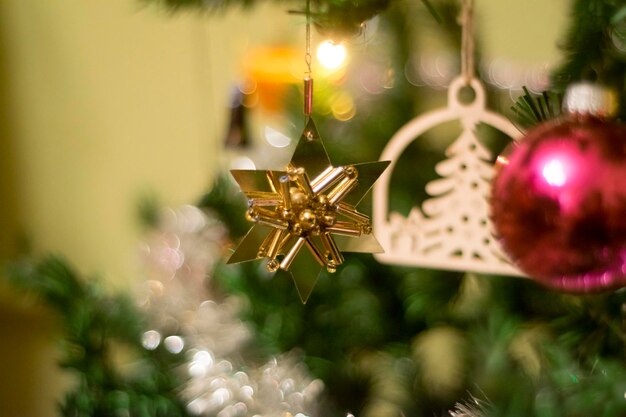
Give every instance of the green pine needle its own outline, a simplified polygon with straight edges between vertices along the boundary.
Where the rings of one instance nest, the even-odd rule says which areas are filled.
[[[422,2],[436,21],[440,24],[444,22],[441,16],[432,4],[430,0],[422,0]]]
[[[540,95],[532,95],[527,88],[523,87],[524,94],[520,96],[511,109],[515,115],[517,124],[526,129],[556,117],[560,114],[560,110],[563,96],[559,93],[549,91],[545,91]]]
[[[129,294],[107,294],[97,281],[83,279],[66,261],[58,257],[50,256],[40,261],[27,259],[8,266],[6,277],[17,289],[35,295],[56,313],[62,324],[62,356],[59,361],[59,366],[76,374],[79,383],[69,392],[59,406],[62,415],[87,417],[130,416],[155,417],[187,417],[186,408],[176,395],[181,382],[174,371],[184,357],[174,355],[161,348],[151,351],[142,348],[140,339],[145,326],[146,317],[137,309],[135,302]],[[136,354],[137,363],[141,363],[136,372],[129,373],[119,370],[112,352],[117,345],[123,345]]]

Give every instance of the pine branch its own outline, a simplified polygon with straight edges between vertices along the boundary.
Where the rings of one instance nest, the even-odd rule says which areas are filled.
[[[249,222],[246,221],[244,216],[246,204],[245,196],[240,192],[229,173],[218,176],[210,191],[201,198],[197,205],[201,208],[211,210],[217,218],[227,226],[233,238],[243,236],[249,228]]]
[[[364,22],[387,10],[393,2],[398,0],[346,0],[342,1],[328,0],[312,0],[311,8],[313,21],[317,28],[323,33],[335,36],[351,36],[360,33]],[[155,4],[172,12],[177,12],[185,10],[198,10],[210,13],[215,13],[239,6],[245,8],[252,8],[263,2],[262,0],[139,0],[145,4]],[[443,23],[442,16],[433,5],[431,0],[420,0],[436,22]],[[270,0],[276,3],[286,5],[295,3],[284,0]],[[297,3],[303,7],[304,0]]]
[[[545,91],[540,95],[532,95],[525,86],[523,87],[524,94],[520,96],[511,108],[515,116],[517,124],[525,129],[527,129],[540,123],[557,117],[561,113],[562,94],[550,91]]]
[[[140,339],[144,326],[145,318],[136,308],[133,300],[126,294],[107,295],[97,282],[84,280],[61,258],[51,256],[41,261],[25,260],[9,266],[7,272],[8,280],[20,290],[37,295],[50,307],[57,312],[63,328],[62,358],[59,365],[78,374],[79,385],[69,393],[59,407],[63,416],[100,417],[119,415],[128,415],[150,417],[182,417],[187,415],[185,408],[175,394],[180,382],[173,371],[180,359],[161,348],[149,352],[142,347]],[[124,374],[117,369],[111,349],[122,343],[137,354],[139,370],[131,375]]]
[[[624,75],[626,71],[626,62],[624,58],[624,51],[617,48],[613,37],[624,33],[623,23],[624,5],[623,0],[575,0],[572,7],[570,23],[562,48],[564,55],[564,60],[560,67],[554,72],[552,78],[554,86],[561,91],[568,85],[575,81],[588,80],[596,81],[622,91],[624,84]]]

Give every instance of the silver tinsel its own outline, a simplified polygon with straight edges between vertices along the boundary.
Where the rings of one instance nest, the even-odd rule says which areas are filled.
[[[171,352],[185,355],[186,362],[180,371],[186,380],[180,392],[191,413],[201,416],[234,417],[254,416],[263,417],[302,417],[315,415],[323,384],[320,380],[312,379],[296,352],[289,352],[260,365],[247,358],[244,352],[251,346],[252,338],[251,330],[237,317],[241,307],[238,298],[230,297],[218,299],[207,284],[216,261],[221,257],[226,238],[226,231],[223,224],[192,206],[184,206],[175,210],[168,209],[163,213],[159,227],[150,235],[141,251],[147,278],[138,298],[140,303],[154,319],[152,327],[143,334],[143,344],[146,349],[155,349],[162,344]]]
[[[461,403],[457,403],[454,410],[449,411],[449,417],[485,417],[484,409],[484,403],[473,397],[471,399],[465,402]]]

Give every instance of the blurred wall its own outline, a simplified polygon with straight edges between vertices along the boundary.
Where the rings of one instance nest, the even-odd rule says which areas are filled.
[[[488,60],[503,59],[524,66],[529,65],[553,65],[559,62],[559,45],[566,28],[571,0],[523,0],[474,0],[474,6],[476,18],[476,31],[483,58]]]

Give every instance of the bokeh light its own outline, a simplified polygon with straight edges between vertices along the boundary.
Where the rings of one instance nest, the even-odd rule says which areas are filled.
[[[230,169],[248,169],[252,170],[257,168],[255,164],[252,160],[251,158],[245,156],[242,156],[238,157],[232,159],[230,163]]]
[[[170,352],[174,354],[178,354],[182,351],[184,347],[184,343],[183,339],[179,336],[173,335],[174,336],[169,336],[164,339],[164,344],[166,349]]]
[[[323,67],[330,70],[338,69],[345,64],[347,56],[347,51],[344,45],[340,43],[336,43],[331,40],[326,40],[319,44],[317,51],[317,56],[318,60]]]
[[[161,341],[161,335],[158,331],[154,330],[147,330],[142,336],[142,345],[145,349],[150,350],[155,350],[159,345]]]
[[[330,106],[333,115],[337,120],[344,121],[349,120],[355,116],[356,110],[354,100],[350,94],[346,92],[340,92],[333,96]]]
[[[265,126],[264,131],[265,140],[272,146],[278,148],[283,148],[289,146],[291,143],[291,138],[283,133],[277,130],[270,126]]]

